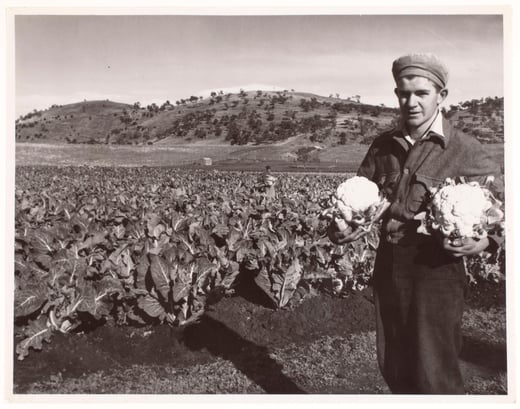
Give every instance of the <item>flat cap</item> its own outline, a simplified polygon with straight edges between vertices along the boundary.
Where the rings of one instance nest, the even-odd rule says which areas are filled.
[[[448,71],[445,65],[433,54],[409,54],[400,57],[393,62],[392,69],[392,73],[395,81],[402,77],[412,75],[425,77],[431,80],[442,88],[443,88],[447,85],[448,77]]]

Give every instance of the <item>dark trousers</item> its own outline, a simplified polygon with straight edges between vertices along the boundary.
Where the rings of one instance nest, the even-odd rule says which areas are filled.
[[[453,258],[445,253],[438,245],[429,238],[413,245],[403,246],[382,242],[378,252],[374,275],[374,296],[376,308],[378,362],[384,378],[393,393],[440,394],[464,394],[464,388],[458,358],[462,344],[461,327],[466,285],[465,271],[461,260]]]

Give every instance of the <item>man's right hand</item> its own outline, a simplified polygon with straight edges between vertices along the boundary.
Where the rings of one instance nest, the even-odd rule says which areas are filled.
[[[339,245],[343,244],[357,240],[367,234],[367,231],[359,227],[353,228],[349,225],[346,230],[340,231],[337,226],[335,221],[333,221],[329,224],[328,231],[328,236],[331,241],[335,244]]]

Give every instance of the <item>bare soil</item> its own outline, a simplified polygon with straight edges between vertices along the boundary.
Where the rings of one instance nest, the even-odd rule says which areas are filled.
[[[285,310],[276,311],[252,302],[241,296],[226,298],[210,309],[199,323],[185,328],[173,328],[166,325],[139,328],[119,327],[104,325],[89,332],[67,335],[58,334],[40,351],[34,351],[23,361],[16,361],[14,371],[15,392],[24,392],[24,386],[60,373],[65,377],[74,377],[95,371],[141,364],[157,364],[182,368],[213,361],[218,357],[230,359],[238,355],[255,355],[268,362],[268,349],[292,343],[298,344],[307,343],[323,335],[344,334],[368,331],[373,329],[372,311],[373,307],[366,294],[358,293],[344,299],[321,296],[306,300],[293,311]]]
[[[13,392],[17,394],[32,393],[161,393],[173,392],[171,382],[161,390],[159,384],[165,379],[179,378],[174,393],[389,393],[375,365],[374,334],[374,310],[370,290],[350,293],[346,299],[324,295],[307,298],[293,310],[274,310],[264,305],[262,298],[252,287],[232,297],[224,298],[210,308],[199,323],[183,328],[173,328],[168,326],[124,327],[104,325],[67,335],[58,334],[40,351],[34,351],[23,361],[18,361],[14,355]],[[484,284],[471,289],[467,299],[469,314],[466,321],[462,358],[465,362],[463,368],[473,393],[504,393],[507,365],[505,342],[505,286],[495,284]],[[340,360],[337,352],[348,347],[347,361]],[[196,382],[204,374],[212,386],[202,386]],[[223,386],[224,378],[239,384]],[[498,326],[489,329],[490,317]],[[150,380],[147,386],[143,385],[143,376]]]

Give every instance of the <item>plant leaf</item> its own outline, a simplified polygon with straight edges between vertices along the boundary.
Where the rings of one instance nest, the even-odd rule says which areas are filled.
[[[238,276],[240,272],[239,266],[238,262],[230,261],[227,267],[221,270],[221,274],[223,274],[222,279],[216,284],[226,288],[224,289],[229,289],[233,284]]]
[[[157,298],[154,297],[149,294],[138,299],[138,306],[149,316],[153,318],[159,318],[159,320],[163,321],[166,315],[166,312],[164,308]]]
[[[279,306],[278,300],[272,290],[272,286],[270,277],[268,271],[264,266],[260,271],[254,278],[255,283],[260,287],[269,298],[275,308]]]
[[[96,231],[87,235],[85,241],[79,245],[78,250],[85,249],[85,248],[90,249],[91,249],[100,244],[103,244],[107,235],[107,231]]]
[[[47,254],[52,253],[54,249],[53,238],[51,234],[43,230],[37,230],[30,235],[30,243],[35,253],[40,253]]]
[[[152,254],[149,255],[151,261],[150,268],[151,276],[155,287],[158,292],[164,301],[168,301],[168,295],[170,291],[170,269],[168,264],[162,257]]]
[[[289,268],[284,272],[275,273],[271,276],[273,281],[272,290],[274,292],[275,296],[274,296],[277,301],[278,307],[284,307],[289,301],[297,286],[302,274],[302,268],[297,258],[295,258]]]
[[[27,316],[33,313],[39,309],[46,301],[47,297],[44,286],[37,284],[33,284],[21,290],[15,288],[14,313],[15,318]]]
[[[191,289],[193,273],[195,269],[195,264],[191,264],[188,266],[183,266],[179,265],[177,272],[177,277],[174,284],[172,289],[173,299],[174,302],[178,302],[184,298],[187,297]]]
[[[77,308],[78,311],[86,312],[93,316],[95,319],[99,319],[104,316],[108,315],[110,312],[112,307],[112,303],[107,303],[109,292],[107,291],[102,292],[98,293],[92,285],[92,284],[86,282],[82,289],[81,294],[81,302]]]
[[[123,238],[125,234],[126,230],[124,226],[120,224],[121,225],[118,225],[114,226],[113,231],[114,236],[118,239],[123,239]]]
[[[149,270],[150,264],[150,263],[146,254],[143,254],[140,259],[137,265],[136,272],[137,272],[136,279],[135,283],[137,288],[141,289],[145,289],[146,287],[146,276]]]
[[[29,349],[32,348],[36,350],[41,350],[43,346],[43,341],[50,342],[51,335],[52,331],[46,324],[46,320],[47,320],[45,316],[40,316],[39,320],[31,321],[27,327],[24,332],[27,337],[17,344],[16,348],[16,352],[19,360],[23,360],[29,353]]]

